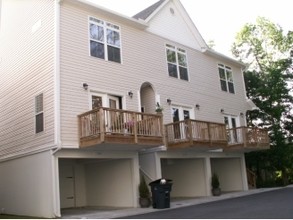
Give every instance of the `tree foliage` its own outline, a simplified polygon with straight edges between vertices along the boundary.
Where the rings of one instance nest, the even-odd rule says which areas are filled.
[[[262,17],[258,17],[255,24],[246,24],[237,35],[235,42],[232,47],[232,51],[235,57],[248,64],[248,68],[244,73],[247,95],[256,105],[259,109],[248,112],[247,118],[249,126],[255,126],[268,129],[271,141],[271,149],[265,152],[255,152],[247,155],[247,165],[256,170],[259,177],[264,177],[263,171],[269,172],[271,176],[278,171],[282,172],[283,183],[288,181],[287,174],[293,171],[293,157],[292,146],[293,128],[292,105],[293,101],[292,90],[293,70],[292,66],[293,46],[293,33],[291,30],[285,35],[281,27]]]

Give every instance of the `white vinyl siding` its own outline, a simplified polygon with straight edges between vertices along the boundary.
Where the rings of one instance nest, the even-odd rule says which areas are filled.
[[[127,94],[131,90],[134,94],[133,98],[124,100],[128,110],[137,111],[139,106],[137,94],[143,83],[147,82],[151,84],[154,90],[154,96],[159,95],[161,105],[164,109],[164,123],[170,123],[172,119],[172,113],[170,107],[166,102],[167,98],[171,99],[172,103],[184,106],[194,106],[197,102],[200,106],[200,110],[195,110],[195,119],[223,123],[223,115],[218,111],[222,108],[227,112],[238,116],[246,106],[246,100],[241,69],[232,63],[226,62],[233,70],[233,77],[236,94],[232,96],[228,93],[219,93],[219,79],[216,59],[190,47],[171,41],[148,32],[148,30],[140,30],[132,27],[117,18],[90,11],[65,1],[61,6],[61,73],[61,132],[62,142],[65,147],[78,147],[78,134],[77,115],[88,111],[90,103],[89,92],[103,92],[114,95]],[[123,30],[123,65],[117,65],[113,62],[106,62],[101,59],[94,59],[88,55],[88,14],[117,25]],[[166,49],[165,44],[175,45],[185,50],[188,55],[188,62],[189,84],[184,80],[175,80],[167,74]],[[153,111],[155,107],[155,100],[150,109],[145,106],[150,103],[141,103],[147,112]],[[89,88],[86,92],[82,87],[83,83],[89,83]],[[218,60],[224,62],[226,60]]]
[[[0,38],[1,75],[0,86],[0,132],[1,136],[0,141],[0,159],[4,159],[27,152],[49,149],[53,146],[54,142],[54,18],[54,1],[39,0],[37,1],[20,1],[2,0],[2,22]],[[40,93],[42,91],[45,105],[44,108],[44,123],[46,132],[41,135],[35,135],[35,101],[34,97]],[[37,30],[33,34],[32,29],[36,23],[39,23]],[[18,13],[21,11],[26,11],[30,13]]]

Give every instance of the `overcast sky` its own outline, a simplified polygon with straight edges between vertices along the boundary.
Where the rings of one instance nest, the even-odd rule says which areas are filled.
[[[267,18],[273,22],[279,24],[286,32],[289,30],[293,30],[293,0],[247,0],[243,1],[237,0],[181,0],[181,2],[206,42],[213,39],[216,45],[214,49],[226,55],[231,56],[230,50],[231,46],[235,39],[236,33],[240,31],[244,24],[250,22],[254,23],[258,16],[262,16]],[[132,16],[145,8],[158,1],[159,0],[90,0],[93,2],[107,8],[128,16]]]

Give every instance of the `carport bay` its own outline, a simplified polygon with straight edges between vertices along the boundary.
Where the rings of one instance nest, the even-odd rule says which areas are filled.
[[[67,208],[96,207],[111,208],[116,208],[137,207],[137,200],[138,196],[137,191],[137,187],[139,180],[138,157],[136,152],[121,152],[117,153],[89,151],[79,152],[67,150],[62,151],[58,152],[56,159],[59,174],[58,183],[60,207],[60,210]]]
[[[156,152],[140,154],[140,167],[148,177],[149,181],[160,178],[164,178],[173,180],[173,185],[171,194],[171,198],[187,198],[211,196],[211,177],[213,173],[217,173],[219,176],[222,192],[243,191],[248,190],[246,175],[246,171],[244,158],[242,154],[232,153],[224,153],[220,152],[214,153],[202,153],[191,151],[180,152],[178,151],[167,151],[165,152]]]

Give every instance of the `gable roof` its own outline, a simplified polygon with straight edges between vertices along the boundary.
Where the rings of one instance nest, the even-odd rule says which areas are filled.
[[[133,18],[140,20],[139,19],[145,20],[157,10],[162,4],[163,2],[164,4],[165,0],[161,0],[157,2],[145,9],[133,16]]]

